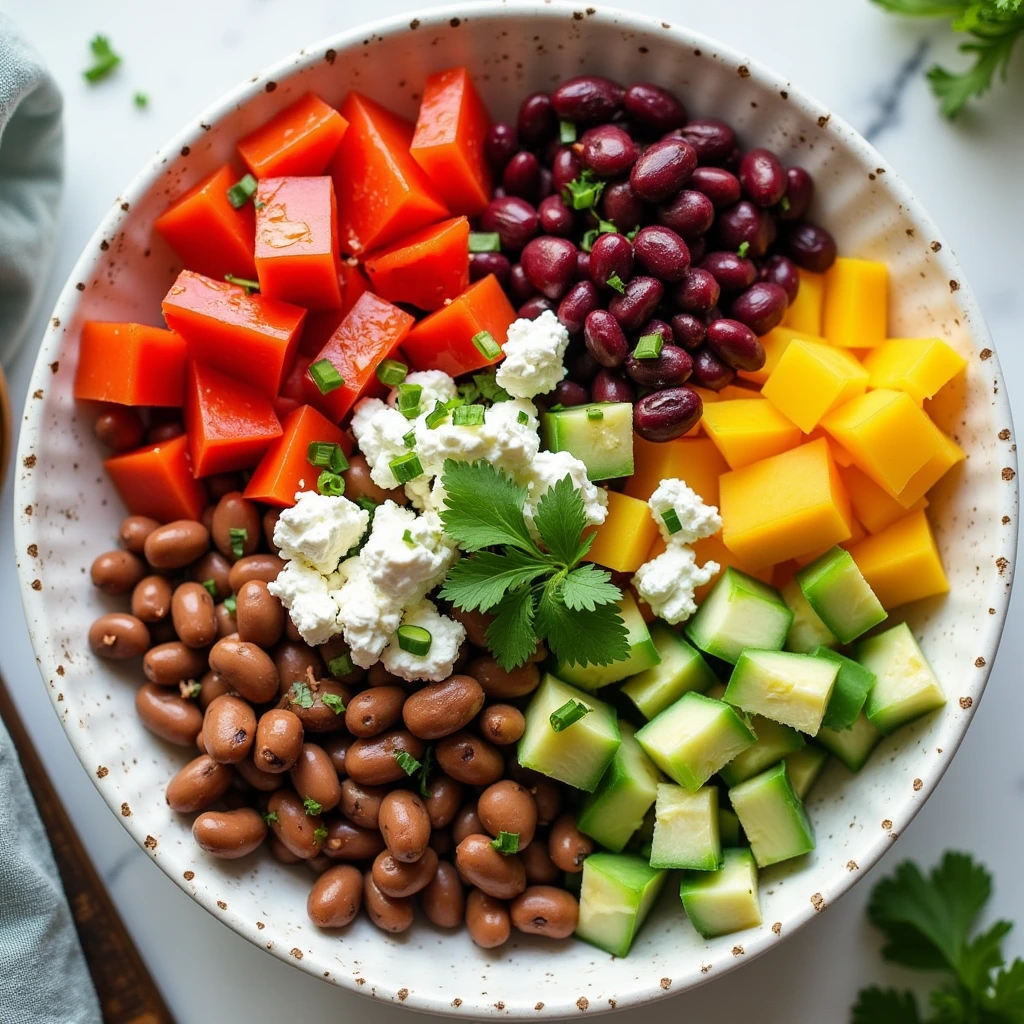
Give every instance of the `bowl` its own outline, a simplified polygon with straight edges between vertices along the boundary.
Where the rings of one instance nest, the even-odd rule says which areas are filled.
[[[58,300],[33,372],[16,466],[16,552],[27,620],[44,683],[75,751],[119,821],[171,879],[226,925],[285,961],[354,992],[453,1017],[541,1018],[635,1006],[679,992],[739,966],[779,943],[838,899],[882,856],[928,798],[963,738],[986,682],[1006,613],[1015,553],[1017,502],[1016,461],[1006,389],[981,313],[949,247],[910,191],[874,149],[837,116],[779,75],[712,39],[629,12],[536,2],[486,0],[377,23],[310,46],[242,84],[184,127],[127,186],[87,246]],[[808,800],[820,843],[810,856],[763,872],[762,928],[703,941],[684,918],[671,882],[628,957],[619,960],[572,939],[556,944],[516,935],[503,951],[478,950],[465,933],[447,934],[420,920],[405,936],[385,936],[364,919],[340,934],[317,931],[305,916],[311,874],[258,855],[239,862],[213,861],[194,845],[188,819],[169,811],[164,786],[187,756],[144,731],[133,708],[140,671],[98,662],[86,648],[87,627],[109,604],[90,584],[87,570],[94,555],[115,545],[122,507],[103,470],[88,411],[71,399],[78,333],[85,318],[159,322],[159,303],[178,270],[174,256],[150,227],[174,196],[227,159],[237,139],[310,88],[335,104],[353,87],[412,117],[424,77],[433,70],[467,64],[495,118],[513,117],[520,96],[586,70],[628,81],[653,80],[679,92],[692,113],[729,119],[747,144],[765,144],[816,174],[815,217],[835,234],[841,253],[886,261],[891,271],[890,331],[893,336],[939,335],[969,359],[968,372],[947,388],[930,410],[969,456],[932,494],[930,513],[952,588],[948,596],[908,607],[907,615],[949,697],[946,708],[888,738],[856,777],[833,763]]]

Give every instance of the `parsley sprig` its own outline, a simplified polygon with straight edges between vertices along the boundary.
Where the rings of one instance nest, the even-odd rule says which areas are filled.
[[[122,63],[122,58],[113,50],[107,37],[98,34],[91,40],[89,45],[94,61],[92,65],[83,71],[83,75],[89,83],[96,83],[109,75]]]
[[[527,662],[542,637],[557,656],[566,663],[605,665],[628,656],[625,626],[616,606],[622,592],[610,582],[610,573],[591,564],[579,564],[589,551],[593,534],[584,535],[586,520],[583,499],[568,475],[548,490],[538,502],[533,519],[546,551],[531,536],[523,511],[528,491],[487,462],[466,463],[447,460],[442,477],[447,507],[440,513],[446,532],[466,551],[476,553],[456,563],[446,577],[441,595],[465,611],[496,612],[487,632],[488,645],[498,662],[508,670]]]

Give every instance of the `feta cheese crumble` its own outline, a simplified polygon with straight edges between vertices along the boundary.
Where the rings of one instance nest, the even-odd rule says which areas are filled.
[[[323,495],[315,491],[303,491],[295,494],[296,504],[281,512],[274,530],[274,541],[284,559],[303,559],[324,574],[333,572],[347,552],[360,541],[369,523],[369,513],[346,497]]]
[[[341,585],[341,576],[336,573],[325,575],[303,558],[293,556],[287,562],[276,579],[268,584],[268,591],[280,600],[290,613],[291,620],[307,644],[316,645],[325,643],[339,631],[338,620],[338,606],[334,597],[333,589]]]
[[[336,621],[350,650],[350,655],[354,664],[368,669],[378,661],[389,639],[397,630],[401,622],[402,606],[387,597],[369,577],[360,556],[354,556],[343,563],[339,570],[345,581],[332,595],[336,605]]]
[[[401,625],[421,626],[431,634],[431,646],[425,655],[417,655],[400,648],[397,636],[391,636],[381,658],[385,667],[391,674],[407,680],[423,679],[437,682],[448,678],[451,674],[461,646],[466,637],[465,627],[459,622],[440,613],[432,601],[424,599],[406,609],[402,617]]]
[[[521,478],[528,490],[528,497],[524,509],[524,516],[531,532],[535,531],[534,516],[541,497],[556,483],[568,475],[583,499],[587,525],[598,525],[604,522],[607,516],[608,495],[606,490],[595,486],[587,477],[587,467],[583,462],[567,451],[554,452],[539,452],[521,473]]]
[[[721,529],[722,523],[717,507],[707,505],[682,479],[668,478],[662,480],[648,501],[652,513],[666,542],[693,544],[698,540],[713,535]],[[665,520],[665,512],[674,511],[680,529],[673,533]]]
[[[537,395],[552,391],[565,376],[563,361],[569,338],[568,332],[551,310],[547,310],[534,320],[519,318],[510,325],[504,347],[504,358],[496,370],[496,382],[515,398],[530,399]]]

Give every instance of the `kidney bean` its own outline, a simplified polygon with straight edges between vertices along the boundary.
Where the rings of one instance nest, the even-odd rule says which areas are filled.
[[[437,854],[439,858],[450,857],[454,849],[454,846],[449,829],[433,829],[431,833],[430,848]]]
[[[212,671],[208,671],[200,678],[200,690],[197,699],[198,706],[204,711],[216,697],[229,692],[231,688],[224,679]]]
[[[651,208],[634,191],[628,180],[611,182],[603,190],[601,202],[604,218],[624,230],[631,230],[651,221]]]
[[[149,534],[144,543],[144,551],[146,559],[155,569],[175,569],[180,568],[197,559],[208,550],[210,541],[209,531],[200,523],[182,519],[160,526]]]
[[[736,320],[728,319],[720,319],[709,325],[707,329],[707,343],[716,356],[725,364],[735,370],[755,371],[763,367],[766,359],[765,352],[755,333],[751,328]],[[763,286],[775,288],[779,286]]]
[[[635,83],[627,89],[624,99],[625,109],[632,119],[649,132],[661,134],[682,126],[686,123],[686,109],[674,94],[659,86],[651,83]]]
[[[380,806],[388,790],[381,786],[362,786],[350,778],[346,778],[341,784],[340,809],[343,815],[355,824],[363,828],[378,829]]]
[[[478,799],[477,813],[486,831],[496,837],[500,831],[519,834],[519,850],[525,849],[532,842],[537,822],[537,809],[532,797],[527,789],[519,783],[510,779],[503,779],[486,788]]]
[[[408,697],[400,712],[411,734],[427,740],[439,739],[463,728],[476,717],[484,703],[484,693],[479,683],[470,675],[452,675],[446,681],[428,684]]]
[[[477,814],[476,803],[466,805],[460,809],[452,821],[451,831],[453,842],[457,845],[468,836],[486,832]]]
[[[602,367],[593,357],[586,347],[585,339],[572,338],[566,358],[566,365],[570,379],[584,385],[592,381]]]
[[[729,171],[723,168],[710,166],[699,166],[694,171],[688,183],[689,187],[704,196],[715,209],[729,208],[740,200],[741,190],[739,179]]]
[[[330,929],[345,927],[355,919],[361,906],[363,897],[363,876],[359,869],[346,864],[331,867],[322,873],[313,885],[307,900],[307,913],[311,921],[319,928]]]
[[[381,851],[375,859],[371,868],[374,881],[381,892],[390,897],[408,897],[424,889],[435,876],[438,866],[438,855],[428,846],[415,862],[400,861],[388,850]]]
[[[393,727],[402,717],[402,708],[407,695],[401,686],[383,685],[374,686],[355,695],[348,704],[345,711],[345,724],[352,736],[361,737],[373,736]]]
[[[641,275],[634,277],[626,284],[624,293],[614,295],[609,302],[608,310],[624,330],[633,331],[638,329],[651,318],[661,301],[664,294],[664,287],[661,281],[653,277]]]
[[[682,279],[689,267],[690,256],[687,245],[675,231],[662,225],[652,225],[641,229],[634,240],[633,248],[636,261],[649,273],[667,282],[676,282]]]
[[[592,387],[591,396],[593,401],[598,403],[615,402],[632,402],[634,398],[634,390],[627,380],[620,375],[607,370],[601,370],[595,378]]]
[[[581,139],[581,158],[584,166],[600,178],[615,178],[627,174],[637,159],[637,149],[629,134],[621,128],[613,124],[603,124],[586,130]]]
[[[507,257],[500,253],[494,252],[486,252],[484,253],[471,253],[469,257],[469,278],[471,282],[475,282],[493,274],[502,287],[507,287],[511,265]],[[346,486],[346,497],[350,493]]]
[[[212,528],[212,523],[213,513],[216,506],[211,504],[206,506],[200,516],[199,520],[202,526],[207,529],[208,533]]]
[[[525,97],[519,107],[517,119],[517,132],[519,140],[522,145],[533,147],[541,146],[555,135],[557,130],[557,120],[550,95],[544,92],[535,92]]]
[[[507,195],[521,198],[531,202],[536,202],[539,196],[540,180],[540,164],[532,152],[521,151],[512,157],[505,167],[502,176],[502,185]]]
[[[751,260],[740,256],[736,252],[716,251],[707,254],[701,262],[700,268],[709,272],[715,279],[724,293],[735,294],[748,288],[756,278],[756,267]]]
[[[630,173],[630,184],[640,198],[652,202],[661,202],[680,190],[689,178],[697,164],[697,151],[687,142],[680,138],[670,137],[653,144],[637,159]]]
[[[414,908],[412,898],[399,898],[386,896],[377,886],[372,877],[372,871],[367,871],[364,875],[364,903],[371,922],[383,931],[395,934],[406,931],[413,924]]]
[[[469,785],[486,786],[498,780],[504,774],[504,763],[499,751],[486,741],[465,731],[461,731],[445,737],[435,746],[435,754],[439,767],[450,776]]]
[[[252,707],[242,699],[228,694],[214,699],[207,708],[202,723],[204,742],[211,757],[221,763],[234,764],[246,759],[252,749],[256,732],[256,718]]]
[[[185,699],[175,692],[166,690],[152,684],[143,684],[136,693],[136,710],[147,729],[163,739],[180,746],[191,746],[203,725],[203,714],[193,701]]]
[[[275,836],[295,855],[305,860],[319,855],[324,841],[323,836],[314,834],[323,828],[321,816],[308,814],[301,799],[289,789],[283,788],[271,794],[267,805],[269,814],[277,817],[271,818],[270,827]]]
[[[647,395],[638,401],[634,407],[634,430],[647,441],[668,441],[687,433],[700,419],[703,410],[700,396],[690,388],[682,386],[669,388]]]
[[[115,596],[127,593],[133,589],[146,574],[145,562],[130,552],[118,548],[100,555],[93,561],[90,572],[92,584],[104,593]]]
[[[505,704],[493,704],[483,710],[478,727],[486,739],[499,746],[506,746],[517,742],[525,730],[525,719],[521,711],[511,705]]]
[[[487,654],[470,660],[465,671],[479,682],[487,697],[494,699],[512,699],[524,696],[534,691],[540,684],[540,671],[534,663],[528,663],[512,670],[506,670]]]
[[[326,812],[337,806],[342,796],[341,785],[330,758],[326,751],[319,745],[303,742],[297,759],[290,770],[290,779],[293,787],[300,798],[304,800],[311,800],[320,805],[321,811]]]
[[[215,606],[215,614],[217,622],[218,634],[218,639],[230,637],[237,636],[237,623],[233,612],[229,611],[225,604],[222,602]]]
[[[484,612],[476,611],[469,612],[453,606],[449,614],[462,624],[466,630],[468,642],[479,647],[486,648],[486,633],[488,628],[493,620],[494,616]]]
[[[498,948],[507,942],[511,932],[511,920],[506,904],[490,896],[478,889],[471,889],[466,899],[465,914],[466,927],[474,943],[484,949]]]
[[[208,809],[224,796],[231,784],[234,774],[229,766],[221,764],[204,754],[196,758],[180,769],[167,785],[166,799],[172,810],[182,813],[192,813]]]
[[[266,703],[278,694],[279,680],[277,670],[271,657],[255,644],[231,638],[221,638],[209,652],[209,663],[211,668],[225,679],[242,696],[256,704]]]
[[[577,829],[573,815],[569,812],[559,816],[552,825],[549,836],[548,851],[552,861],[561,870],[568,873],[578,873],[582,871],[584,859],[594,851],[594,842]]]
[[[577,252],[576,281],[590,280],[590,253],[578,248]]]
[[[657,219],[660,224],[672,230],[684,239],[691,242],[709,230],[714,220],[714,209],[710,200],[699,192],[687,189],[682,189],[669,199],[657,207]]]
[[[629,281],[633,273],[633,246],[623,235],[616,233],[606,233],[599,236],[594,242],[590,256],[590,273],[593,284],[600,288],[611,291],[608,281],[616,275],[622,283]]]
[[[755,148],[744,153],[740,161],[738,177],[744,191],[754,203],[761,207],[773,206],[780,201],[787,189],[787,175],[777,156],[767,149]]]
[[[836,245],[833,238],[826,230],[808,222],[801,222],[794,225],[787,233],[783,241],[783,246],[788,256],[801,268],[818,273],[823,273],[831,267],[836,257]]]
[[[371,860],[386,847],[379,830],[362,828],[346,820],[334,818],[326,826],[328,834],[323,844],[322,853],[334,860],[347,861],[360,861]]]
[[[521,265],[526,276],[532,285],[545,296],[552,300],[557,300],[565,293],[575,276],[575,245],[567,239],[548,236],[541,236],[528,241],[521,255]]]
[[[194,582],[187,582],[179,585],[174,592],[171,604],[171,614],[175,630],[182,643],[191,648],[204,648],[213,643],[217,636],[217,626],[213,599],[204,586]]]
[[[802,220],[810,206],[813,196],[814,185],[812,177],[804,168],[797,166],[786,169],[786,188],[785,195],[777,211],[779,221],[792,222]]]
[[[549,824],[557,818],[561,807],[561,796],[559,788],[550,780],[543,777],[529,783],[528,787],[536,805],[539,825]]]
[[[403,728],[367,738],[356,739],[351,745],[346,756],[346,768],[352,781],[363,785],[376,786],[399,781],[406,778],[405,771],[395,758],[396,753],[403,750],[418,760],[422,760],[424,752],[424,743]]]
[[[549,938],[564,939],[573,934],[577,925],[579,913],[579,902],[573,895],[564,889],[548,885],[532,885],[512,901],[510,911],[512,924],[520,931],[529,934],[542,935]]]
[[[663,345],[659,355],[652,359],[637,359],[633,354],[628,358],[625,365],[626,371],[633,380],[642,386],[656,388],[674,387],[685,382],[691,374],[693,362],[692,358],[686,350],[676,345]]]
[[[266,712],[260,717],[256,731],[253,755],[255,763],[261,771],[269,773],[281,773],[289,770],[297,762],[303,746],[303,730],[301,722],[295,714],[283,709],[273,709]]]
[[[492,199],[480,216],[480,226],[482,231],[499,233],[503,249],[516,252],[522,249],[530,239],[536,235],[539,227],[539,219],[536,209],[523,199],[512,196]]]
[[[211,595],[215,601],[222,601],[231,595],[230,578],[230,563],[217,550],[210,550],[191,566],[189,570],[189,576],[191,580],[205,586],[209,583],[213,588]]]
[[[510,273],[509,290],[513,299],[518,301],[523,302],[537,295],[537,290],[527,276],[521,263],[512,264]]]
[[[173,590],[170,582],[165,576],[153,575],[141,579],[132,591],[131,606],[132,615],[146,623],[156,623],[166,618],[171,609]]]
[[[557,117],[581,125],[592,125],[607,121],[622,108],[625,91],[620,85],[606,78],[591,75],[573,78],[561,83],[552,96],[552,103]]]
[[[682,310],[692,313],[705,313],[715,306],[720,296],[720,287],[715,277],[707,270],[692,266],[673,291],[673,300]]]
[[[579,155],[572,147],[564,146],[557,151],[552,160],[551,166],[553,190],[560,194],[568,183],[579,178],[582,172],[582,162]]]
[[[425,805],[431,826],[434,830],[444,828],[452,822],[459,810],[464,793],[464,786],[446,774],[440,773],[433,776],[428,783],[429,795],[425,799]]]
[[[706,326],[703,320],[691,313],[678,313],[673,316],[671,321],[674,337],[683,348],[691,352],[697,349],[704,341],[706,334]]]
[[[773,255],[761,266],[758,279],[778,285],[786,294],[788,303],[792,303],[798,294],[800,282],[799,274],[795,264],[788,257],[780,255]]]
[[[544,198],[538,205],[538,213],[541,229],[549,235],[561,237],[567,237],[572,234],[575,228],[575,217],[573,213],[566,205],[560,194],[553,194]]]
[[[536,319],[548,310],[554,312],[556,307],[552,301],[543,296],[535,296],[521,305],[517,311],[517,317],[532,320]]]
[[[241,495],[238,491],[232,491],[220,498],[214,510],[211,533],[214,544],[223,556],[233,562],[240,557],[253,554],[257,550],[262,533],[260,516],[255,504]],[[231,530],[244,531],[244,537],[240,533],[236,534],[242,540],[232,540]],[[240,545],[242,556],[235,555],[235,547]]]
[[[269,834],[267,844],[269,850],[274,859],[280,863],[289,865],[303,863],[302,859],[291,853],[273,834]]]
[[[717,222],[717,239],[722,248],[728,250],[737,250],[746,242],[746,254],[751,257],[763,256],[774,237],[774,223],[769,215],[762,209],[747,201],[741,201],[730,208],[721,212]]]
[[[246,807],[225,812],[207,811],[199,815],[193,823],[192,832],[197,845],[206,852],[223,859],[236,859],[247,855],[257,849],[267,836],[267,828],[259,813],[254,809]]]
[[[259,792],[269,793],[281,788],[286,781],[286,777],[281,773],[272,773],[261,770],[251,758],[246,758],[234,764],[235,769],[245,782],[255,790]]]
[[[694,353],[694,364],[690,383],[717,392],[732,382],[735,376],[735,371],[723,362],[707,347],[703,347]]]
[[[692,120],[676,133],[690,144],[696,152],[699,163],[703,165],[721,164],[731,155],[736,146],[736,134],[729,125],[721,121],[710,119]]]
[[[788,297],[783,288],[776,284],[758,280],[744,292],[735,298],[731,306],[731,315],[733,319],[747,326],[757,335],[764,335],[783,320],[788,304]]]
[[[97,439],[117,453],[125,452],[140,446],[144,440],[145,429],[138,411],[133,408],[119,407],[114,406],[100,413],[94,422],[93,431]]]
[[[228,493],[239,491],[242,484],[239,473],[226,472],[219,474],[214,474],[203,478],[210,501],[217,502]]]
[[[591,313],[599,308],[601,300],[597,289],[591,280],[578,281],[571,285],[559,303],[556,314],[559,320],[566,328],[570,335],[576,335],[583,331],[586,319]]]
[[[454,928],[462,923],[465,913],[466,900],[462,883],[454,866],[448,861],[436,862],[436,867],[430,880],[420,891],[420,905],[425,915],[435,926],[443,928]]]
[[[461,876],[470,884],[497,899],[512,899],[526,888],[525,870],[517,854],[503,855],[491,845],[491,837],[483,834],[469,835],[458,844],[455,855],[455,862]]]
[[[280,694],[285,695],[295,681],[307,681],[310,673],[316,681],[324,676],[324,665],[316,650],[304,643],[284,641],[275,648],[273,658],[280,682]]]
[[[150,648],[146,653],[143,660],[143,673],[149,681],[161,686],[176,687],[183,682],[200,679],[207,669],[207,659],[205,653],[188,647],[179,641],[171,641]]]
[[[236,616],[237,628],[240,640],[265,648],[273,647],[281,637],[284,630],[285,612],[279,600],[268,591],[267,584],[259,580],[251,580],[244,583],[236,596]]]
[[[484,154],[491,167],[496,173],[500,173],[504,167],[518,149],[518,144],[515,127],[505,122],[496,122],[488,129],[484,142]]]

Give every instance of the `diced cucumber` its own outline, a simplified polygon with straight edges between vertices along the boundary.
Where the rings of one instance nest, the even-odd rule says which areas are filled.
[[[758,867],[762,868],[810,852],[815,846],[813,830],[802,801],[797,797],[787,776],[785,763],[779,764],[729,790],[729,799],[749,842]]]
[[[848,551],[836,546],[799,571],[795,577],[805,597],[815,612],[841,643],[849,643],[886,618],[887,614]]]
[[[715,872],[685,872],[680,885],[680,896],[685,913],[696,930],[706,939],[759,926],[761,921],[758,893],[757,867],[750,849],[726,848],[723,852],[723,867]]]
[[[664,882],[667,871],[652,868],[644,859],[630,854],[596,853],[584,860],[576,936],[616,956],[626,956],[637,933],[647,916]]]
[[[872,724],[886,735],[902,725],[944,705],[947,698],[906,622],[859,643],[855,649],[856,660],[878,677],[866,700],[865,713]]]
[[[783,759],[788,777],[795,793],[802,801],[805,797],[820,776],[828,760],[828,752],[814,745],[807,745],[789,754]]]
[[[830,647],[838,643],[837,639],[820,618],[804,596],[798,581],[794,577],[781,588],[781,596],[794,615],[786,639],[785,650],[797,653],[809,653],[819,646]]]
[[[755,735],[730,705],[691,691],[642,727],[636,734],[636,738],[647,754],[670,778],[691,790],[697,790],[716,772],[756,740]]]
[[[551,674],[546,674],[525,711],[526,726],[518,747],[518,759],[521,765],[588,792],[595,790],[621,742],[616,713],[610,705],[561,681]],[[552,729],[550,715],[571,700],[578,700],[592,710],[581,719],[559,732]]]
[[[724,697],[725,701],[752,713],[761,715],[810,735],[818,732],[840,668],[833,662],[809,655],[778,651],[745,650],[740,657],[730,678]]]
[[[777,590],[728,566],[696,612],[686,623],[685,633],[698,649],[735,665],[743,649],[779,650],[783,648],[793,616]]]
[[[650,637],[661,659],[659,663],[627,680],[621,688],[621,692],[628,697],[649,721],[688,691],[704,692],[717,681],[715,675],[699,653],[678,633],[662,622],[657,620],[649,626]]]
[[[839,730],[823,727],[814,740],[838,758],[850,771],[856,772],[861,769],[873,750],[883,738],[881,733],[862,712],[849,729]]]
[[[731,809],[719,807],[719,829],[720,837],[723,847],[735,847],[740,845],[741,839],[741,833],[739,819]]]
[[[662,775],[644,752],[635,738],[634,727],[620,720],[619,727],[622,741],[596,790],[585,798],[577,817],[577,827],[604,847],[615,852],[621,852],[632,835],[639,829],[648,810],[654,802]]]
[[[752,715],[748,723],[757,738],[755,744],[742,752],[720,770],[719,775],[727,786],[733,786],[750,778],[783,759],[788,754],[805,746],[805,739],[800,732],[759,715]]]
[[[715,872],[722,865],[722,847],[719,829],[718,804],[718,789],[713,786],[705,786],[693,793],[677,785],[663,783],[658,785],[655,807],[655,823],[650,860],[651,867],[660,868],[682,868]]]
[[[592,693],[604,686],[621,680],[659,664],[660,656],[652,637],[632,595],[627,590],[619,603],[619,612],[626,626],[629,652],[626,658],[603,666],[590,664],[570,664],[560,661],[556,663],[555,674],[564,681]]]
[[[823,727],[840,730],[851,728],[864,706],[868,694],[876,681],[875,675],[859,663],[825,647],[818,647],[812,652],[814,656],[832,661],[840,666],[831,697],[822,722]]]
[[[549,451],[568,451],[586,465],[589,480],[601,480],[632,476],[634,469],[632,415],[632,403],[593,403],[543,413],[541,417],[541,438],[545,449]]]

